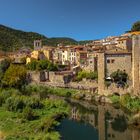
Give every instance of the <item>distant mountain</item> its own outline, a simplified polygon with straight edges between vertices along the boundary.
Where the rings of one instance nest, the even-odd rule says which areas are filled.
[[[0,50],[5,51],[12,51],[16,50],[20,48],[33,48],[33,41],[37,39],[41,39],[43,43],[43,45],[56,46],[59,44],[67,45],[71,45],[78,44],[78,42],[76,40],[69,38],[64,37],[48,38],[46,36],[33,32],[27,32],[23,31],[10,28],[3,25],[0,25]]]

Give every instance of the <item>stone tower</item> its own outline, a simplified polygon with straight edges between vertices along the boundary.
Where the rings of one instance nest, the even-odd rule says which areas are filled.
[[[42,47],[42,41],[40,40],[34,40],[34,50],[40,50]]]
[[[105,85],[105,54],[103,53],[98,53],[98,94],[103,95],[104,95]]]
[[[132,45],[133,43],[132,50],[132,75],[133,87],[133,91],[135,95],[138,95],[140,92],[140,35],[134,35],[132,38]]]

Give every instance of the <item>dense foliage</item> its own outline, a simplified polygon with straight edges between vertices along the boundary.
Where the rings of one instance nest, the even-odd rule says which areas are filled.
[[[27,64],[27,69],[30,70],[34,71],[35,70],[43,70],[56,71],[58,70],[58,66],[55,64],[54,64],[51,62],[47,60],[42,60],[36,61],[38,60],[32,60],[31,62]]]
[[[0,109],[1,115],[0,113],[1,132],[3,132],[6,140],[17,140],[15,139],[22,140],[31,140],[29,139],[36,140],[47,140],[45,139],[52,140],[57,140],[61,139],[59,133],[55,131],[55,127],[59,124],[59,120],[67,115],[69,111],[69,106],[62,100],[56,99],[58,100],[52,99],[54,100],[44,98],[40,98],[38,95],[38,91],[36,88],[38,87],[34,87],[30,88],[30,95],[28,94],[29,95],[22,94],[27,92],[28,91],[20,92],[19,90],[13,89],[5,89],[7,90],[2,89],[0,92]]]
[[[129,94],[127,94],[119,96],[114,94],[115,95],[110,96],[110,100],[111,99],[113,103],[118,103],[132,112],[139,112],[140,110],[140,99],[137,97],[133,97]]]
[[[89,72],[85,71],[82,71],[78,72],[76,79],[78,81],[80,81],[84,78],[93,80],[97,80],[98,76],[97,72]]]
[[[132,25],[131,31],[140,31],[140,21],[138,21],[136,22]]]
[[[9,59],[3,59],[5,60],[1,61],[0,66],[0,84],[1,84],[4,74],[9,67],[10,65],[11,60]]]
[[[15,87],[19,88],[26,83],[26,68],[24,66],[16,65],[12,65],[12,63],[6,71],[2,80],[2,84],[5,86],[10,87]]]
[[[126,83],[128,79],[128,74],[124,71],[118,70],[114,72],[110,75],[114,82],[120,82],[121,81]]]

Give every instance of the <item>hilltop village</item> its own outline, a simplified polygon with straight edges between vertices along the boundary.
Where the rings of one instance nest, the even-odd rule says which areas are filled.
[[[20,64],[25,63],[28,65],[36,61],[47,60],[53,65],[57,65],[57,70],[45,70],[45,69],[38,71],[29,71],[30,82],[31,81],[38,84],[42,84],[52,86],[73,88],[82,89],[88,90],[92,92],[97,92],[102,95],[108,95],[113,93],[117,93],[121,94],[129,92],[130,93],[134,92],[134,95],[138,95],[139,91],[139,65],[139,61],[140,35],[140,31],[134,31],[136,32],[131,32],[123,34],[119,36],[110,36],[106,38],[99,40],[94,40],[91,42],[84,45],[72,45],[62,46],[64,45],[59,43],[57,47],[48,46],[44,46],[41,40],[34,40],[34,50],[26,49],[22,49],[16,52],[10,53],[6,55],[13,60],[13,64]],[[1,61],[5,58],[3,53],[1,55]],[[80,77],[79,79],[75,76]]]

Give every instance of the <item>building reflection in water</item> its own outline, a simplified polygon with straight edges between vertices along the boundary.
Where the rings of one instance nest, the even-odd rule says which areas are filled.
[[[91,125],[95,128],[96,128],[98,132],[99,140],[140,140],[140,130],[138,129],[133,129],[128,127],[128,115],[125,113],[120,109],[116,109],[113,107],[109,105],[99,105],[97,106],[93,105],[93,107],[89,109],[83,106],[85,105],[76,104],[72,104],[71,116],[70,118],[77,121],[81,121],[85,123],[87,123]]]

